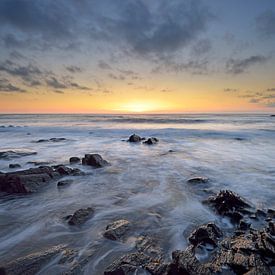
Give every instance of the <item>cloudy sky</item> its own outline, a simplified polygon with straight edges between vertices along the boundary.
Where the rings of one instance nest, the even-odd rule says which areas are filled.
[[[254,111],[275,112],[275,0],[267,0],[119,0],[0,0],[0,112],[35,113],[63,112],[76,113],[151,112],[250,112]]]

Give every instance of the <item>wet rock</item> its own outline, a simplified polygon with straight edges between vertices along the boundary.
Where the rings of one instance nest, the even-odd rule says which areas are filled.
[[[13,169],[15,168],[19,168],[22,166],[20,164],[16,163],[12,164],[9,164],[9,168]]]
[[[154,239],[148,236],[140,236],[136,238],[135,246],[138,252],[141,252],[146,254],[155,259],[159,259],[160,260],[162,259],[164,254],[162,249],[159,246],[156,239]]]
[[[59,178],[65,175],[78,175],[82,173],[79,169],[73,169],[63,166],[55,167],[45,166],[41,166],[41,167],[18,171],[5,173],[0,175],[0,192],[13,193],[31,193],[36,192],[42,187],[48,184],[51,180]]]
[[[209,244],[216,246],[217,246],[217,242],[219,238],[223,235],[221,230],[220,230],[218,226],[217,226],[213,223],[207,223],[209,224],[202,225],[200,226],[192,232],[188,239],[190,243],[194,245],[194,246]]]
[[[243,217],[242,213],[248,213],[247,209],[251,207],[245,200],[235,193],[231,191],[227,190],[222,190],[224,191],[220,191],[217,195],[209,197],[207,201],[205,202],[207,203],[213,207],[220,215],[224,215],[229,217],[234,221],[239,222]]]
[[[68,140],[65,138],[51,138],[49,139],[40,139],[34,142],[38,143],[51,142],[60,142]]]
[[[74,182],[72,181],[74,180],[68,179],[67,180],[63,180],[58,182],[57,185],[59,187],[63,187],[68,185]]]
[[[152,145],[157,143],[160,141],[156,138],[154,137],[150,137],[152,138],[149,138],[145,141],[143,143],[148,145]]]
[[[208,178],[204,177],[193,177],[195,178],[191,178],[186,181],[191,184],[197,184],[206,183],[210,180]]]
[[[96,168],[100,168],[105,166],[110,165],[107,161],[102,158],[99,154],[85,154],[85,156],[86,157],[82,158],[82,163],[83,165],[87,165],[92,166]]]
[[[33,164],[35,166],[45,166],[50,164],[50,162],[42,161],[30,161],[26,163],[29,164]]]
[[[112,240],[118,240],[122,238],[129,229],[130,227],[130,222],[126,220],[121,219],[113,222],[111,224],[107,225],[106,230],[103,235],[104,235],[105,238]]]
[[[79,157],[71,157],[69,160],[69,161],[71,164],[80,162],[81,161]]]
[[[26,156],[33,155],[37,154],[37,152],[27,149],[12,149],[10,150],[1,150],[0,153],[0,159],[9,159],[22,157]]]
[[[128,142],[140,142],[144,139],[139,136],[135,134],[134,134],[130,136],[128,140]]]
[[[55,257],[58,255],[61,255],[61,259],[65,259],[66,258],[67,250],[64,245],[58,245],[40,252],[34,253],[7,263],[0,264],[0,274],[7,275],[26,275],[35,274],[37,273],[44,267]]]
[[[188,247],[185,251],[181,251],[177,250],[172,253],[172,262],[168,267],[167,274],[170,275],[208,275],[212,274],[210,268],[199,262],[195,256],[191,247]]]
[[[81,225],[91,218],[91,217],[94,213],[94,212],[93,208],[89,207],[88,208],[82,209],[82,208],[74,212],[74,214],[69,218],[68,223],[70,225]]]

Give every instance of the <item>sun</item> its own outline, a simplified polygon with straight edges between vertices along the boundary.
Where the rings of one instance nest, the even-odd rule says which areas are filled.
[[[129,102],[123,104],[118,108],[115,110],[117,111],[135,113],[139,113],[150,112],[154,111],[158,109],[158,105],[152,102]]]

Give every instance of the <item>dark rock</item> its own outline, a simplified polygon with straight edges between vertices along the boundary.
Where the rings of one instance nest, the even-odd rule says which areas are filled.
[[[30,161],[26,163],[29,164],[33,164],[35,166],[45,166],[50,164],[50,162],[42,161]]]
[[[267,212],[268,216],[274,219],[275,219],[275,210],[273,209],[268,209]]]
[[[105,166],[110,165],[107,161],[102,158],[99,154],[85,154],[85,156],[86,157],[82,158],[82,163],[83,165],[87,165],[92,166],[96,168],[104,167]]]
[[[69,160],[70,163],[77,163],[81,161],[79,157],[71,157]]]
[[[195,184],[206,183],[210,180],[208,178],[204,177],[193,177],[195,178],[191,178],[187,180],[188,183]]]
[[[238,137],[236,138],[235,139],[235,140],[240,141],[246,140],[243,138]]]
[[[271,117],[275,117],[275,115],[273,114],[271,115],[269,116]]]
[[[35,142],[37,143],[52,142],[59,142],[68,140],[65,138],[51,138],[49,139],[40,139]]]
[[[148,236],[140,236],[136,238],[135,246],[138,252],[141,252],[146,254],[155,259],[157,259],[161,260],[164,256],[164,254],[162,250],[159,246],[156,239],[154,239]]]
[[[80,175],[83,173],[78,169],[74,169],[63,166],[49,167],[51,166],[41,166],[41,167],[18,171],[5,173],[0,175],[0,192],[15,193],[32,193],[37,191],[42,187],[48,184],[51,180],[59,178],[65,175]]]
[[[245,231],[249,229],[251,225],[251,224],[246,222],[242,220],[241,220],[239,225],[239,229]]]
[[[103,235],[104,235],[105,238],[112,240],[117,240],[121,239],[128,230],[130,226],[130,222],[126,220],[121,219],[113,222],[111,224],[107,225],[106,230]]]
[[[31,150],[25,149],[13,149],[9,150],[4,150],[0,151],[0,159],[8,159],[17,158],[25,156],[34,155],[38,153],[36,152]]]
[[[149,138],[145,141],[143,143],[148,145],[152,145],[157,143],[158,142],[160,141],[156,138],[154,137],[150,137],[152,138]]]
[[[89,207],[85,209],[80,209],[74,212],[74,214],[69,218],[68,223],[70,225],[81,225],[91,218],[91,217],[94,213],[94,212],[93,208]]]
[[[135,134],[134,134],[129,137],[128,142],[141,142],[143,139],[139,136]]]
[[[224,191],[220,191],[217,195],[209,197],[207,201],[207,203],[211,205],[220,215],[224,215],[229,217],[234,221],[239,222],[243,217],[241,213],[247,213],[247,208],[251,207],[245,200],[238,195],[231,191],[227,190],[222,190]]]
[[[218,226],[217,226],[213,223],[207,223],[209,224],[202,225],[196,229],[192,232],[188,239],[191,244],[195,246],[202,244],[202,245],[209,244],[216,246],[217,246],[217,242],[219,238],[223,235],[221,230],[220,230]]]
[[[64,245],[58,245],[40,252],[38,252],[22,257],[10,262],[6,263],[0,265],[0,274],[7,275],[27,275],[36,274],[44,267],[53,259],[57,256],[61,254],[61,258],[60,261],[65,260],[68,254],[68,249],[66,249]]]
[[[63,180],[58,182],[57,185],[59,187],[67,186],[68,185],[74,182],[72,181],[74,180],[66,179],[68,180]]]
[[[22,166],[20,164],[16,163],[14,164],[9,164],[9,168],[13,168],[12,169],[16,168],[20,168]]]

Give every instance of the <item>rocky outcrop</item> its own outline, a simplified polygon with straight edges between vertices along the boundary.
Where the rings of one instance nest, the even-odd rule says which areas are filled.
[[[135,134],[134,134],[130,136],[128,140],[128,142],[133,142],[134,143],[136,142],[140,142],[144,139],[139,136]]]
[[[87,165],[91,166],[95,168],[99,168],[110,165],[109,162],[108,162],[101,157],[101,155],[97,154],[85,154],[85,156],[86,157],[82,158],[82,163],[83,165]]]
[[[125,233],[129,230],[130,226],[130,222],[126,220],[121,219],[113,222],[108,225],[107,226],[105,231],[103,235],[104,235],[105,238],[112,240],[118,240],[124,237]]]
[[[160,141],[156,138],[154,137],[150,137],[152,138],[149,138],[145,141],[143,143],[148,145],[152,145],[157,143]]]
[[[22,157],[27,156],[38,154],[36,153],[38,152],[27,149],[11,149],[9,150],[1,150],[0,153],[0,159],[10,159]]]
[[[81,225],[85,223],[85,222],[91,218],[94,213],[94,209],[90,207],[83,209],[82,208],[74,212],[74,214],[69,217],[68,222],[69,225]]]
[[[54,167],[47,166],[43,166],[36,168],[32,168],[25,170],[18,171],[5,173],[0,175],[0,192],[13,193],[31,193],[36,192],[42,187],[46,185],[53,180],[61,177],[65,175],[78,175],[82,172],[78,169],[73,169],[62,165],[60,166],[52,166]]]

